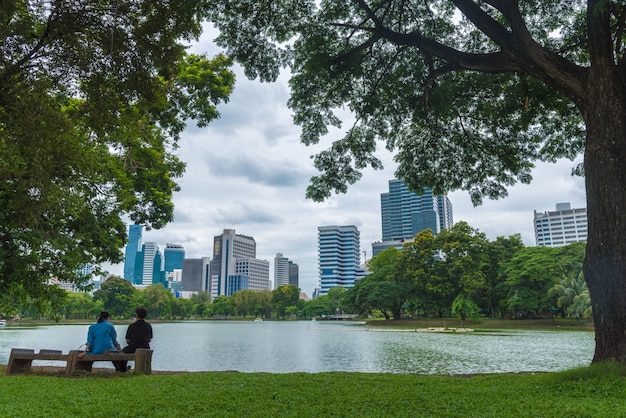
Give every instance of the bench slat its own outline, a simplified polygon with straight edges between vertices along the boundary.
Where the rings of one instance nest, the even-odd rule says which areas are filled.
[[[62,355],[62,351],[60,350],[42,349],[40,349],[39,354],[42,355]]]

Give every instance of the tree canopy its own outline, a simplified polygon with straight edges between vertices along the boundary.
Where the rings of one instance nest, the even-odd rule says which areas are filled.
[[[0,292],[7,292],[18,284],[31,295],[42,298],[49,288],[44,285],[51,277],[76,283],[85,279],[77,272],[88,263],[95,267],[105,261],[120,262],[127,233],[125,223],[127,219],[150,228],[160,228],[173,219],[172,194],[179,189],[176,179],[182,175],[185,165],[176,155],[177,142],[187,120],[194,118],[201,127],[219,116],[216,105],[228,100],[234,80],[230,60],[222,55],[212,58],[187,53],[184,46],[199,36],[204,8],[203,2],[138,1],[8,0],[0,5]]]
[[[595,361],[626,361],[626,258],[626,222],[622,222],[626,193],[626,4],[617,0],[484,0],[386,0],[261,2],[253,0],[208,1],[208,17],[220,31],[217,41],[236,61],[241,62],[248,77],[269,81],[276,79],[282,66],[290,67],[292,95],[289,104],[294,113],[294,121],[302,127],[301,141],[307,145],[319,143],[332,127],[340,127],[347,108],[355,120],[344,135],[314,157],[314,164],[322,173],[312,178],[306,195],[320,201],[356,182],[366,167],[383,168],[376,154],[378,140],[395,153],[396,175],[417,192],[427,185],[438,195],[456,189],[468,190],[474,203],[506,196],[508,187],[518,182],[530,183],[534,163],[584,155],[584,163],[573,170],[586,177],[589,230],[584,272],[593,305],[596,339]]]

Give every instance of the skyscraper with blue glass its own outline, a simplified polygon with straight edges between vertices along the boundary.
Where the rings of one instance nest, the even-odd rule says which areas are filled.
[[[365,272],[360,265],[360,257],[361,253],[360,244],[360,233],[357,227],[353,225],[345,226],[322,226],[318,227],[318,249],[319,255],[320,295],[326,295],[331,288],[336,287],[351,288],[359,280],[365,276]]]
[[[143,227],[140,225],[130,225],[129,230],[128,242],[125,250],[124,273],[124,278],[134,284],[141,283],[142,270],[136,268],[136,264],[143,264],[137,262],[137,256],[142,257],[141,248],[142,250],[142,237]]]
[[[176,270],[182,269],[183,265],[183,261],[185,257],[185,251],[183,246],[178,244],[166,244],[164,251],[164,270],[165,280],[170,280],[169,276]]]
[[[406,184],[401,180],[394,179],[389,181],[389,192],[381,194],[381,208],[382,242],[373,243],[373,256],[390,246],[401,248],[402,242],[413,240],[416,233],[430,228],[434,235],[445,229],[449,229],[453,224],[453,217],[452,204],[446,196],[435,196],[430,188],[424,188],[423,193],[419,195],[409,190]]]

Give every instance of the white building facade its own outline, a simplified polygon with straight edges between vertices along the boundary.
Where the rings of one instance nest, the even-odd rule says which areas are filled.
[[[256,243],[254,238],[236,233],[235,229],[225,229],[221,235],[214,237],[213,258],[210,263],[211,293],[212,297],[231,294],[235,291],[247,289],[256,290],[269,290],[269,262],[256,259]],[[245,270],[249,274],[243,274]]]
[[[586,208],[571,209],[569,201],[562,203],[557,203],[555,211],[538,212],[534,210],[534,223],[536,246],[559,247],[564,246],[576,242],[586,242],[588,229]]]
[[[360,258],[361,254],[360,245],[360,233],[357,227],[353,225],[347,226],[322,226],[318,227],[318,243],[320,286],[320,295],[326,295],[331,288],[336,287],[351,288],[355,283],[366,275],[365,271],[360,265]]]
[[[284,257],[282,253],[277,253],[274,259],[274,289],[277,289],[282,286],[289,285],[290,283],[290,265],[288,257]]]
[[[143,246],[143,271],[141,284],[144,286],[148,286],[153,284],[153,279],[155,274],[155,270],[157,270],[157,274],[159,269],[155,269],[155,263],[157,263],[160,268],[160,263],[161,257],[160,250],[158,244],[154,242],[146,242]]]

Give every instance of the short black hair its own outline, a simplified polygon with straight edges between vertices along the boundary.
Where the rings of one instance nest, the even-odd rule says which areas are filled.
[[[147,316],[148,312],[146,308],[142,306],[136,308],[136,313],[138,318],[143,319]]]

